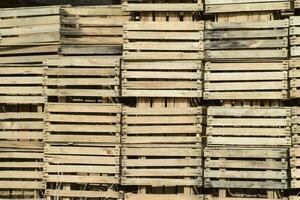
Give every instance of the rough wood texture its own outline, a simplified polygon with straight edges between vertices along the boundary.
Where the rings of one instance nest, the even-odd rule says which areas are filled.
[[[148,22],[143,21],[139,22],[127,22],[124,26],[124,43],[123,60],[134,60],[138,61],[147,60],[198,60],[203,59],[203,52],[204,46],[202,41],[203,39],[203,34],[204,24],[200,21],[171,21],[167,22],[161,21],[154,21]]]
[[[122,185],[149,185],[153,187],[166,186],[193,186],[198,187],[202,185],[201,138],[203,120],[202,116],[205,112],[204,108],[200,107],[188,108],[167,108],[151,107],[153,108],[143,107],[133,108],[125,107],[123,110],[124,115],[123,119],[122,154],[124,156],[122,160]]]
[[[99,98],[104,97],[119,97],[119,66],[120,64],[119,57],[61,57],[56,59],[48,59],[44,62],[46,73],[45,71],[46,77],[45,81],[46,89],[46,96],[51,97],[68,97],[72,99],[73,97],[82,98],[95,97]]]
[[[298,107],[292,107],[292,145],[295,146],[300,146],[300,107],[296,106]]]
[[[292,58],[300,56],[300,16],[291,16],[290,19],[289,35],[290,43],[290,53]]]
[[[122,0],[122,7],[125,11],[136,12],[157,11],[155,12],[174,11],[181,11],[179,12],[188,11],[203,11],[203,4],[201,0],[193,1],[195,0],[186,0],[183,2],[179,3],[178,1],[174,0],[170,0],[166,3],[147,0],[140,1],[134,0]]]
[[[116,199],[120,196],[113,184],[119,184],[119,179],[120,139],[121,105],[117,104],[74,103],[47,103],[45,109],[46,114],[45,121],[45,140],[46,144],[45,151],[45,181],[51,183],[47,189],[46,196],[54,198],[63,197],[77,198],[78,197],[92,198],[99,197]],[[67,190],[61,185],[70,183],[71,189]]]
[[[195,195],[177,194],[142,194],[126,193],[124,196],[124,200],[203,200],[203,195]]]
[[[300,60],[290,60],[289,78],[290,80],[290,97],[293,98],[300,98]]]
[[[205,0],[205,12],[208,13],[224,13],[228,12],[255,11],[278,11],[287,10],[291,9],[291,2],[288,0]]]
[[[204,178],[205,178],[204,184],[206,188],[234,188],[257,189],[287,189],[288,185],[288,177],[287,173],[288,165],[288,153],[287,149],[281,148],[241,148],[221,148],[207,147],[204,152],[205,162]]]
[[[288,53],[287,49],[288,45],[288,34],[289,20],[276,20],[272,21],[248,22],[205,22],[205,60],[222,60],[263,59],[287,59]]]
[[[209,100],[218,99],[222,100],[226,99],[233,100],[270,99],[288,99],[288,67],[289,69],[288,61],[276,61],[271,62],[231,62],[227,63],[223,62],[205,62],[204,85],[204,98]]]
[[[0,64],[0,103],[17,104],[17,103],[24,104],[42,104],[45,102],[45,98],[43,96],[44,91],[43,88],[43,68],[41,64]]]
[[[202,74],[202,63],[199,59],[199,61],[164,61],[142,62],[127,62],[123,61],[121,66],[122,72],[122,96],[127,97],[193,97],[202,98],[202,85],[203,81]]]
[[[291,176],[291,188],[293,189],[300,188],[300,147],[294,147],[290,149],[290,158]]]
[[[210,146],[220,145],[241,146],[257,146],[281,147],[285,146],[287,147],[291,145],[291,140],[290,136],[291,128],[291,112],[290,108],[266,108],[262,107],[258,108],[252,107],[247,108],[243,107],[234,107],[230,108],[222,107],[209,107],[207,113],[207,145]]]
[[[45,183],[43,181],[43,129],[44,125],[43,122],[44,114],[40,112],[5,112],[0,114],[0,125],[1,129],[0,134],[0,147],[1,145],[0,154],[0,198],[3,199],[38,199],[43,197],[45,187]]]
[[[80,7],[64,8],[60,9],[61,21],[60,36],[60,43],[61,45],[60,50],[61,54],[65,55],[74,54],[72,55],[79,54],[81,55],[86,54],[122,54],[122,32],[123,34],[122,28],[123,24],[128,21],[130,17],[128,13],[122,11],[121,6],[98,6],[88,7],[84,7]]]

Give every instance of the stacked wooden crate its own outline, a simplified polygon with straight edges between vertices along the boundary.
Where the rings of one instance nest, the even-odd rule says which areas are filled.
[[[119,188],[120,178],[120,158],[121,106],[117,101],[120,94],[120,61],[122,49],[122,25],[130,17],[122,11],[121,6],[94,6],[92,7],[65,7],[60,9],[60,49],[58,58],[50,58],[44,61],[45,78],[44,82],[47,101],[45,108],[45,160],[44,179],[47,183],[46,198],[51,199],[116,199],[120,198]]]
[[[0,136],[1,140],[0,155],[0,199],[43,199],[45,186],[43,180],[43,170],[44,148],[43,139],[44,121],[43,105],[45,101],[43,83],[43,70],[42,63],[44,58],[56,56],[58,48],[59,36],[59,6],[52,6],[48,7],[36,7],[0,9],[0,33],[1,37],[0,42],[0,105],[1,103],[0,123],[1,131]]]
[[[84,7],[78,7],[62,8],[60,11],[61,20],[60,37],[60,53],[63,55],[101,55],[122,54],[122,47],[123,43],[122,36],[123,32],[122,27],[125,22],[129,21],[129,14],[121,10],[119,6],[88,6]]]
[[[128,187],[124,199],[129,200],[142,199],[189,200],[202,199],[202,139],[205,109],[197,103],[197,99],[202,98],[202,81],[203,39],[204,22],[198,20],[199,12],[203,10],[202,2],[185,1],[133,1],[123,1],[123,10],[131,12],[134,21],[129,22],[124,25],[124,45],[122,67],[122,97],[136,97],[136,104],[124,107],[122,124],[122,175],[121,184]]]
[[[207,111],[207,146],[204,152],[205,161],[204,166],[204,190],[212,189],[208,199],[246,199],[250,198],[277,199],[282,199],[288,187],[288,149],[291,144],[290,134],[291,130],[291,108],[282,107],[281,101],[289,99],[288,82],[288,34],[289,20],[275,20],[272,11],[289,9],[291,4],[287,1],[213,1],[206,1],[206,12],[214,14],[214,22],[207,21],[205,25],[205,48],[204,99],[211,100],[219,100],[222,106],[210,106]],[[256,11],[254,12],[240,12],[242,11]]]

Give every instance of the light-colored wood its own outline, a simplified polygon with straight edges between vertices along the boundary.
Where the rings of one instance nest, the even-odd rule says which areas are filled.
[[[205,1],[205,12],[208,13],[219,13],[238,12],[245,11],[243,12],[252,11],[274,11],[279,10],[277,11],[287,10],[291,9],[291,2],[287,0],[254,0],[256,1],[248,0],[244,1],[238,0],[228,0],[224,1],[216,0],[207,0],[209,1]]]
[[[221,60],[236,59],[240,61],[242,59],[286,59],[288,55],[287,53],[288,41],[288,20],[282,20],[277,22],[267,21],[263,21],[255,22],[257,21],[236,22],[232,21],[228,22],[217,21],[219,22],[206,22],[205,41],[205,50],[206,48],[205,56],[207,60]]]
[[[221,148],[209,147],[204,150],[205,164],[204,176],[205,180],[204,183],[206,188],[234,188],[257,189],[286,189],[288,185],[287,183],[288,179],[287,172],[288,168],[287,157],[287,149],[282,148],[280,149],[256,148],[243,148],[223,147]],[[269,160],[270,156],[274,160]],[[270,183],[269,180],[275,181]],[[254,159],[258,159],[255,162]]]
[[[45,81],[46,89],[46,96],[73,97],[119,97],[119,73],[120,57],[112,57],[62,57],[55,59],[47,59],[44,64],[47,77]]]
[[[208,137],[207,140],[208,146],[221,145],[248,146],[285,146],[287,147],[291,145],[290,130],[291,132],[291,112],[290,108],[253,108],[234,107],[230,108],[218,107],[209,107],[208,110],[207,129],[206,133]]]
[[[98,54],[103,55],[114,55],[122,53],[122,46],[123,42],[122,37],[122,27],[124,23],[129,21],[130,17],[128,13],[122,11],[121,6],[99,6],[87,7],[61,8],[60,11],[61,16],[60,41],[61,46],[60,53],[64,55],[94,55]]]

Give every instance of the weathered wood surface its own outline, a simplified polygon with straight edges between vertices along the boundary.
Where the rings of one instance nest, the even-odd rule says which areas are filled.
[[[51,97],[78,97],[76,98],[97,97],[99,98],[104,97],[119,97],[119,70],[120,62],[119,57],[100,57],[62,57],[55,59],[48,59],[44,62],[46,73],[45,71],[46,77],[45,81],[46,89],[46,96]]]
[[[205,161],[204,178],[204,188],[234,188],[257,189],[287,189],[288,185],[288,177],[287,173],[288,167],[288,150],[283,148],[278,149],[274,148],[231,148],[227,147],[225,148],[207,147],[204,152]]]
[[[296,188],[300,188],[300,147],[294,147],[290,149],[290,158],[291,176],[291,188],[296,189]]]
[[[122,159],[122,177],[121,184],[126,185],[138,185],[143,186],[149,185],[153,187],[164,186],[202,186],[202,156],[200,145],[198,147],[166,147],[154,147],[153,145],[148,147],[122,147],[122,155],[126,157]]]
[[[43,68],[41,64],[0,64],[0,103],[4,103],[15,104],[19,103],[22,104],[42,104],[45,102],[45,98],[43,96],[44,91],[43,88],[43,72],[44,74]]]
[[[142,146],[143,144],[147,145],[170,145],[174,146],[199,145],[201,144],[201,137],[203,130],[205,110],[203,107],[179,108],[145,108],[123,107],[123,113],[122,142],[123,146],[138,145]]]
[[[59,40],[59,26],[60,22],[59,15],[59,10],[60,6],[41,6],[37,7],[29,7],[4,9],[0,9],[0,33],[1,37],[0,42],[0,46],[19,45],[25,46],[28,45],[39,45],[54,44],[58,44]],[[4,52],[1,48],[1,53]]]
[[[295,146],[300,146],[300,107],[294,106],[296,107],[292,107],[292,145]]]
[[[290,97],[293,98],[300,98],[300,60],[294,59],[292,60],[290,60],[289,78],[290,80]]]
[[[125,22],[129,21],[129,13],[123,12],[120,6],[86,6],[82,7],[60,8],[61,21],[60,36],[60,42],[61,46],[60,51],[63,55],[67,55],[71,54],[75,55],[92,54],[117,54],[121,55],[123,42],[122,36],[123,32],[122,27]]]
[[[279,20],[275,21],[246,22],[205,22],[205,60],[219,60],[264,59],[287,59],[288,53],[287,49],[288,47],[288,34],[289,20]]]
[[[288,73],[289,65],[288,61],[279,61],[275,62],[212,62],[205,62],[204,85],[204,98],[209,100],[216,99],[224,100],[225,99],[233,100],[238,99],[238,100],[277,99],[288,99]]]
[[[265,108],[263,107],[259,108],[251,107],[247,108],[243,107],[233,107],[229,108],[223,107],[209,107],[207,113],[207,128],[206,132],[207,136],[207,142],[208,146],[220,146],[224,145],[243,146],[276,146],[287,147],[291,145],[291,140],[290,136],[291,130],[291,112],[290,108]]]
[[[45,184],[43,181],[43,160],[44,156],[43,151],[43,134],[44,122],[43,124],[44,114],[41,112],[22,112],[4,112],[0,113],[0,147],[1,145],[0,154],[0,187],[1,191],[0,196],[1,199],[11,198],[16,199],[38,199],[43,197],[43,192],[45,188]]]
[[[295,57],[299,57],[300,55],[300,16],[290,16],[290,20],[289,18],[290,24],[289,31],[290,49],[290,53],[292,58]]]
[[[205,0],[205,12],[208,13],[215,13],[238,12],[245,11],[243,12],[252,11],[280,11],[287,10],[291,9],[291,2],[288,0]]]
[[[199,194],[199,195],[178,194],[139,194],[129,193],[125,193],[124,198],[124,200],[161,200],[203,200],[203,195]]]
[[[203,71],[201,61],[164,61],[142,62],[130,62],[123,61],[121,66],[122,72],[122,96],[127,97],[196,97],[201,98],[202,96]]]
[[[47,103],[45,109],[45,120],[46,124],[45,129],[45,142],[53,144],[66,144],[70,143],[80,145],[88,146],[105,145],[120,144],[121,120],[121,105],[117,104],[104,104],[82,103]]]
[[[203,59],[203,53],[204,45],[202,41],[203,39],[203,34],[204,24],[200,21],[171,21],[167,22],[161,21],[153,21],[149,22],[142,21],[138,22],[127,22],[124,26],[124,43],[123,60],[140,60],[138,61],[146,60],[198,60]]]
[[[168,1],[168,3],[159,2],[159,1],[155,2],[148,0],[143,1],[129,0],[122,0],[122,7],[125,11],[134,12],[145,12],[149,11],[162,12],[167,12],[178,11],[182,12],[195,11],[203,11],[203,5],[202,1],[198,0],[197,1],[187,0],[183,2],[179,3],[177,0]]]

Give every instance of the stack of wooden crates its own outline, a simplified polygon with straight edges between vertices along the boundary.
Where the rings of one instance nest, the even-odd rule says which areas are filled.
[[[2,9],[0,13],[0,31],[1,35],[0,44],[0,102],[1,106],[0,117],[0,125],[1,129],[0,136],[0,193],[1,199],[17,199],[21,198],[32,199],[43,199],[44,195],[45,183],[43,180],[44,150],[43,138],[44,120],[43,106],[45,101],[43,83],[43,76],[44,72],[42,62],[47,57],[57,57],[59,38],[59,6],[51,6],[49,7],[23,8],[9,9]]]
[[[217,106],[209,106],[207,110],[207,127],[206,131],[207,145],[204,151],[205,166],[204,171],[204,188],[211,188],[211,195],[207,199],[238,199],[251,198],[280,199],[284,198],[286,190],[289,186],[288,174],[288,150],[291,144],[291,109],[283,106],[282,102],[289,98],[288,83],[288,36],[289,20],[277,18],[281,11],[290,9],[289,1],[228,1],[206,0],[206,12],[213,15],[213,21],[205,21],[205,52],[204,87],[204,100],[218,100],[221,104]]]
[[[129,0],[123,2],[123,9],[131,14],[132,20],[124,25],[124,34],[123,59],[121,67],[122,73],[122,97],[136,97],[136,103],[130,107],[124,107],[122,123],[122,157],[121,184],[132,188],[126,193],[124,198],[128,200],[147,199],[171,199],[175,200],[190,199],[197,200],[203,198],[202,193],[203,180],[202,175],[202,139],[205,110],[196,100],[202,96],[203,50],[204,50],[203,35],[204,25],[203,21],[199,21],[199,11],[203,11],[203,3],[190,0],[178,1],[174,0],[168,1],[148,1],[138,2]]]

